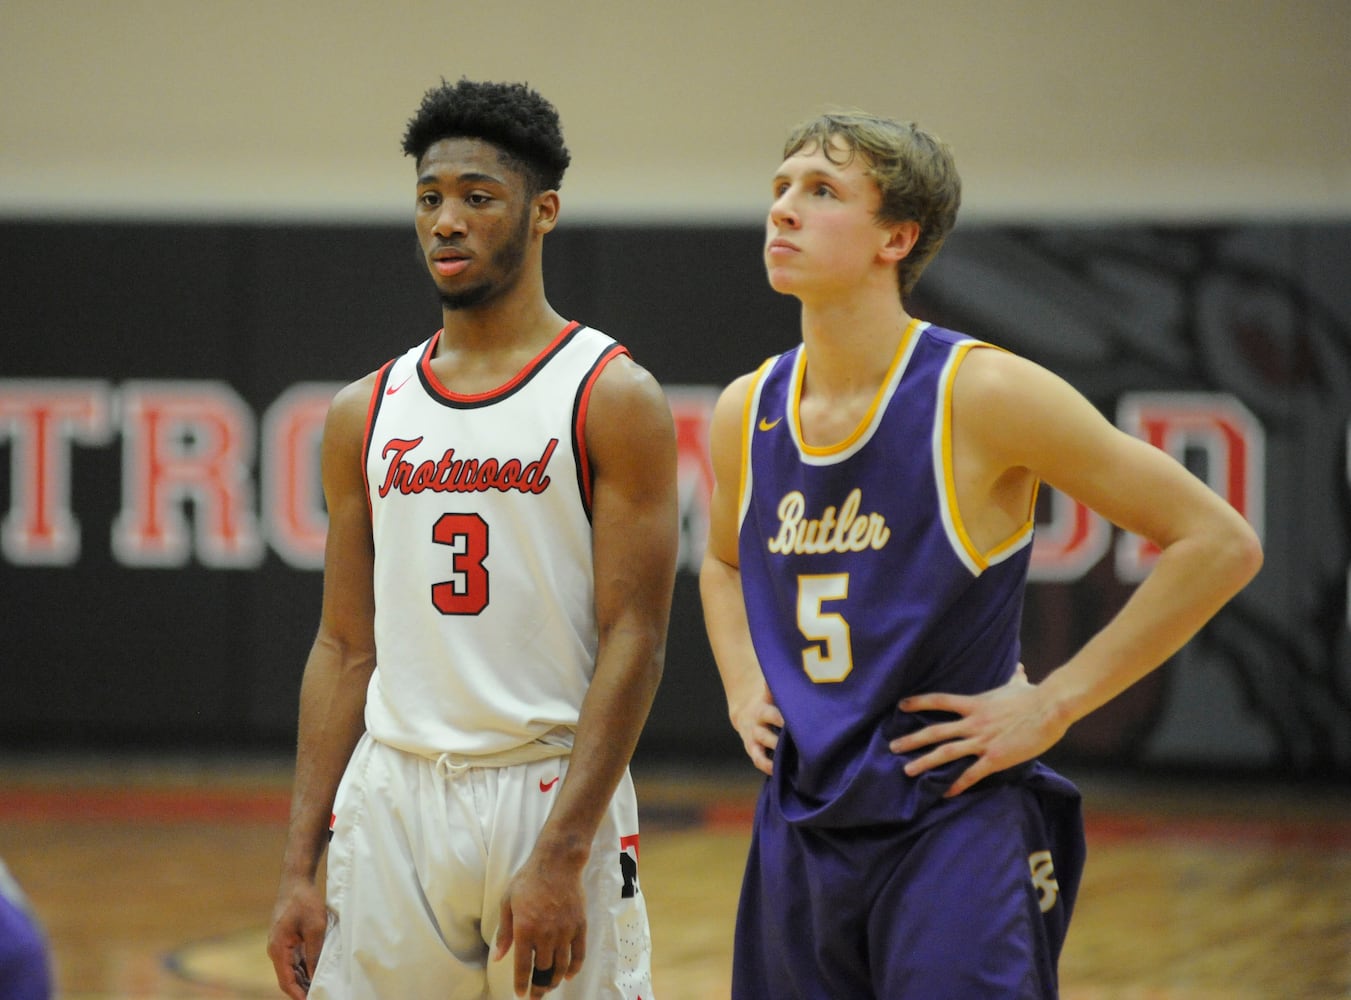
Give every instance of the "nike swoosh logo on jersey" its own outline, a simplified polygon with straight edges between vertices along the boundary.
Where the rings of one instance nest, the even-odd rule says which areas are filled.
[[[386,389],[386,395],[391,396],[399,391],[412,377],[411,374],[395,386],[393,386]]]
[[[558,776],[553,778],[553,779],[547,782],[541,779],[539,783],[539,788],[542,793],[547,793],[556,785],[559,780]]]
[[[771,430],[781,422],[782,418],[780,417],[771,422],[766,418],[761,419],[758,426],[760,431],[767,431]]]

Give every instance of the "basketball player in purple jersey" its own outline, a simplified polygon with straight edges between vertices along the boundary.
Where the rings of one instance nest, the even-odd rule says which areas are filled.
[[[638,877],[638,812],[628,765],[662,671],[678,541],[675,440],[671,411],[656,381],[609,336],[558,315],[545,296],[541,245],[559,219],[561,177],[569,162],[555,108],[528,86],[462,81],[429,90],[404,135],[404,150],[416,163],[415,227],[426,265],[442,301],[443,328],[336,395],[325,425],[321,462],[329,519],[320,628],[303,672],[293,810],[268,948],[281,989],[295,1000],[435,997],[452,1000],[554,995],[572,1000],[651,998],[650,935]],[[327,846],[326,896],[315,871]]]
[[[736,999],[1054,998],[1058,961],[1083,862],[1078,790],[1037,760],[1071,725],[1164,662],[1255,574],[1262,560],[1257,537],[1240,515],[1166,454],[1117,430],[1068,384],[1028,360],[908,316],[905,298],[954,225],[961,185],[948,147],[914,125],[852,112],[818,117],[793,130],[774,178],[764,254],[770,286],[801,301],[801,343],[728,386],[713,416],[712,455],[716,478],[708,549],[700,577],[705,619],[734,725],[753,764],[769,776],[759,799],[737,921],[732,988]],[[1161,549],[1155,568],[1113,620],[1067,662],[1034,686],[1020,664],[1019,632],[1037,489],[1045,481]]]
[[[0,860],[0,996],[8,1000],[49,1000],[53,994],[50,948],[46,936],[25,894]]]

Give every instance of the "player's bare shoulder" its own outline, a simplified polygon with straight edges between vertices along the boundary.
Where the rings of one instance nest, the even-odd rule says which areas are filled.
[[[1079,397],[1070,385],[1050,370],[1024,357],[1004,350],[983,345],[966,352],[955,376],[952,392],[954,418],[959,426],[969,431],[1004,437],[1016,432],[1025,433],[1035,423],[1065,419],[1065,402]]]
[[[1018,393],[1023,380],[1040,367],[1021,356],[981,342],[963,355],[954,382],[954,391],[958,397],[981,403],[998,401],[999,397]]]
[[[326,475],[337,473],[341,468],[351,467],[359,470],[360,454],[364,441],[372,396],[380,377],[377,370],[344,386],[334,395],[329,407],[324,426],[322,452]]]
[[[608,407],[632,405],[640,407],[657,403],[665,405],[665,397],[656,378],[645,368],[627,354],[620,354],[609,361],[597,379],[593,391],[593,403]]]
[[[355,422],[364,432],[365,422],[369,413],[371,398],[380,376],[380,371],[373,371],[362,377],[345,385],[336,392],[330,404],[327,419],[327,428],[334,428],[335,424],[345,429]]]
[[[739,423],[759,370],[742,374],[729,383],[721,392],[715,405],[714,423]]]
[[[624,430],[630,439],[635,435],[664,434],[667,428],[673,426],[669,404],[659,382],[650,372],[627,355],[619,355],[609,362],[594,383],[588,408],[587,433],[589,442],[599,432],[616,428]]]
[[[665,489],[668,477],[673,483],[676,458],[674,421],[668,400],[658,381],[649,371],[625,354],[611,359],[596,380],[591,390],[585,425],[586,448],[597,476],[603,481],[623,480],[638,485],[645,483],[653,489]]]
[[[710,442],[715,469],[729,461],[739,461],[741,445],[742,425],[746,407],[758,372],[748,372],[736,378],[722,390],[715,404],[710,425]]]

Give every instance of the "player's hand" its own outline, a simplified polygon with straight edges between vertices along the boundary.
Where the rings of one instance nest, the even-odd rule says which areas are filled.
[[[274,910],[273,921],[267,941],[267,953],[272,961],[279,988],[293,1000],[304,1000],[317,964],[327,928],[327,911],[322,893],[311,881],[293,880],[283,884]]]
[[[948,798],[959,794],[989,775],[1035,758],[1059,741],[1067,727],[1042,696],[1039,688],[1028,681],[1022,663],[1005,685],[975,696],[934,693],[912,696],[901,701],[898,706],[904,712],[933,711],[954,714],[959,718],[932,724],[889,743],[894,753],[910,753],[928,747],[935,748],[907,763],[904,771],[913,777],[960,758],[975,758],[945,793]]]
[[[540,997],[580,972],[586,951],[586,917],[580,870],[567,865],[557,865],[532,857],[511,881],[500,907],[499,925],[492,957],[495,962],[514,952],[514,992],[518,996]]]
[[[742,740],[745,751],[756,768],[768,776],[773,772],[773,754],[777,747],[784,720],[766,686],[762,686],[730,707],[729,714],[733,726]]]

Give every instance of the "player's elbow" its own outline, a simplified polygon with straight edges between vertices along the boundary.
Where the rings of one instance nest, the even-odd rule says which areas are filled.
[[[706,606],[710,601],[725,600],[729,592],[739,592],[739,568],[734,559],[729,559],[717,551],[711,544],[706,551],[700,567],[699,582],[701,596]]]
[[[630,679],[631,688],[634,693],[636,702],[647,705],[649,710],[659,688],[664,672],[665,660],[664,645],[656,645],[648,655],[637,658]]]
[[[667,614],[654,613],[643,617],[633,616],[608,624],[602,623],[599,630],[600,650],[596,663],[623,664],[626,674],[625,682],[639,699],[649,699],[654,696],[664,673],[668,620]]]
[[[1219,531],[1215,532],[1211,540],[1212,552],[1210,562],[1213,572],[1224,581],[1231,593],[1236,593],[1248,584],[1257,574],[1263,565],[1264,557],[1261,542],[1256,532],[1248,522],[1235,513]]]
[[[1241,547],[1240,559],[1242,566],[1242,571],[1245,575],[1244,580],[1245,584],[1256,576],[1264,562],[1264,554],[1262,544],[1255,531],[1245,522],[1246,529]]]

